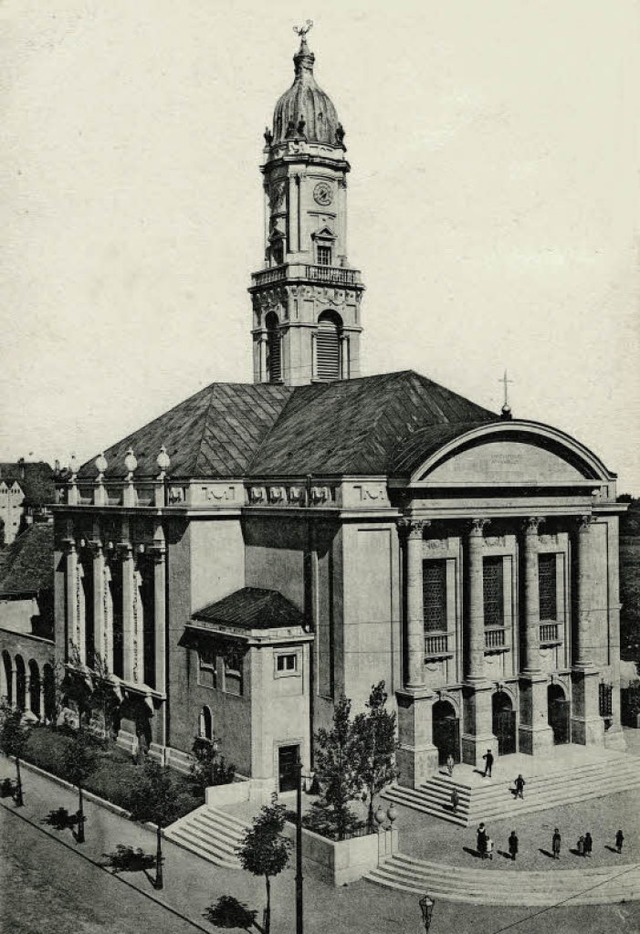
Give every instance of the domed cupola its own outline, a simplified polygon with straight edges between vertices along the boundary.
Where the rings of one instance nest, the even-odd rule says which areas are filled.
[[[280,98],[275,106],[273,120],[273,143],[277,144],[289,139],[305,139],[309,142],[325,144],[344,149],[343,142],[344,132],[339,122],[336,110],[328,95],[319,87],[313,75],[314,55],[309,49],[306,40],[306,33],[296,30],[301,33],[301,46],[293,59],[295,75],[293,84]]]

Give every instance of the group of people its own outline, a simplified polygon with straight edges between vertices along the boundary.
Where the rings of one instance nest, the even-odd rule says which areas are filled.
[[[483,860],[487,858],[492,859],[493,855],[493,842],[488,834],[484,823],[480,823],[477,830],[477,852]],[[579,855],[584,856],[591,856],[593,848],[593,841],[590,831],[579,837],[576,848]],[[508,852],[512,861],[516,861],[517,854],[519,849],[519,839],[514,829],[508,839]],[[552,837],[552,853],[554,860],[560,858],[562,839],[558,828],[555,828]],[[623,831],[619,829],[615,836],[615,846],[618,853],[622,852],[624,837]]]

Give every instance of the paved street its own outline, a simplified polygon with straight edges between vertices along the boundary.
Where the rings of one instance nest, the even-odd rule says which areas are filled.
[[[152,833],[98,806],[87,804],[87,843],[80,848],[67,831],[59,833],[41,825],[42,818],[54,807],[75,808],[76,796],[48,780],[25,770],[25,806],[17,816],[15,806],[5,798],[0,809],[3,905],[2,934],[93,934],[97,932],[124,934],[149,930],[163,934],[186,934],[198,929],[149,899],[155,896],[206,931],[216,931],[202,917],[203,909],[223,894],[231,894],[260,911],[264,903],[264,882],[243,872],[220,869],[171,844],[166,843],[166,889],[156,895],[143,874],[128,874],[115,878],[83,857],[98,861],[120,841],[153,850]],[[438,901],[430,934],[499,934],[508,930],[518,934],[541,934],[555,928],[567,934],[608,934],[614,928],[618,934],[636,934],[640,929],[640,904],[580,908],[564,907],[548,909],[493,909]],[[357,934],[418,934],[422,931],[416,897],[359,882],[337,890],[324,885],[307,875],[305,882],[305,933],[350,932]],[[291,934],[295,928],[293,906],[293,868],[289,869],[273,882],[273,934]],[[0,778],[14,773],[12,763],[0,760]]]

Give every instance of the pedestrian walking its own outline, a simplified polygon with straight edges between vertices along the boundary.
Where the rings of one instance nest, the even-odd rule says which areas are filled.
[[[493,840],[488,836],[486,844],[486,855],[491,861],[493,858],[493,845],[494,847]]]
[[[590,832],[586,832],[584,839],[584,855],[591,857],[593,846],[593,841]]]
[[[561,836],[558,828],[555,828],[552,838],[552,848],[553,858],[558,859],[560,854],[561,848]]]
[[[494,757],[490,749],[487,749],[486,754],[482,757],[485,762],[485,769],[483,775],[485,777],[492,777],[492,768],[494,761]]]
[[[455,762],[453,756],[450,752],[446,761],[446,767],[450,778],[452,777],[454,769]]]
[[[623,830],[619,829],[616,834],[615,839],[615,843],[617,851],[619,854],[621,853],[624,840],[624,836],[622,831]]]
[[[523,799],[523,793],[524,787],[526,783],[522,775],[520,773],[515,781],[515,798],[519,798]]]
[[[480,823],[477,830],[477,851],[483,860],[485,857],[487,840],[488,836],[484,823]]]
[[[455,814],[457,811],[459,804],[459,794],[456,788],[454,788],[451,793],[451,802],[452,812]]]
[[[510,835],[508,839],[508,848],[512,861],[515,861],[518,851],[518,844],[519,842],[515,830],[513,830]]]
[[[585,853],[585,838],[582,834],[577,841],[577,851],[579,855],[584,857]]]

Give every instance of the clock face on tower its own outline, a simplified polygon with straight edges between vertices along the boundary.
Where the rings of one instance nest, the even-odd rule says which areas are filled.
[[[314,199],[319,205],[326,206],[332,203],[333,197],[333,192],[331,186],[326,182],[321,181],[316,184],[313,190],[313,195]]]

